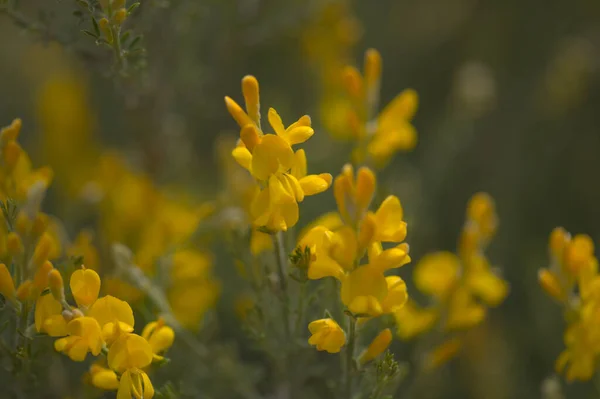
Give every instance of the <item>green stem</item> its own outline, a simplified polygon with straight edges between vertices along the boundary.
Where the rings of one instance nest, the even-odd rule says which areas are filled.
[[[125,63],[125,59],[124,59],[120,40],[121,26],[111,26],[111,33],[113,37],[113,48],[118,68],[118,72],[122,71],[124,67]]]
[[[356,340],[356,326],[357,320],[352,316],[348,315],[348,339],[345,354],[345,360],[346,360],[344,376],[344,399],[350,399],[352,396],[352,383],[353,381],[352,376],[354,369],[354,356]]]
[[[275,250],[277,269],[282,297],[282,302],[281,306],[285,337],[289,339],[291,335],[289,321],[289,300],[287,279],[286,272],[287,264],[288,264],[285,250],[283,245],[282,234],[283,233],[279,232],[272,235]]]

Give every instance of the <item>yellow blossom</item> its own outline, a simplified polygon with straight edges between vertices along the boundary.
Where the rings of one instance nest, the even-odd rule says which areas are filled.
[[[326,351],[329,353],[338,353],[345,344],[346,342],[346,337],[345,333],[335,320],[327,318],[329,319],[322,319],[311,322],[308,327],[311,334],[312,334],[308,341],[309,344],[316,346],[317,350],[322,351]]]
[[[35,325],[37,332],[45,333],[53,337],[61,337],[68,334],[67,327],[67,323],[62,314],[63,307],[61,303],[55,299],[52,295],[42,295],[37,299],[35,309]]]
[[[156,355],[164,352],[170,348],[174,342],[175,334],[172,328],[165,325],[163,319],[159,319],[158,321],[152,322],[146,325],[142,333],[142,337],[147,340],[152,348],[153,353]]]
[[[67,355],[74,361],[83,361],[89,351],[95,356],[99,355],[103,344],[101,329],[96,319],[89,317],[79,317],[70,321],[67,325],[68,336],[55,341],[54,346],[57,351],[63,352]]]
[[[341,297],[342,301],[352,313],[356,314],[372,316],[380,316],[383,312],[382,303],[385,299],[388,293],[387,283],[383,273],[368,266],[360,266],[343,279],[341,289]]]
[[[416,303],[409,299],[405,305],[394,312],[394,316],[396,321],[398,335],[403,339],[407,340],[424,333],[430,330],[434,325],[438,317],[438,313],[435,309],[429,308],[420,308]]]
[[[117,390],[119,386],[119,382],[117,374],[112,370],[101,366],[97,364],[93,364],[90,368],[91,379],[92,385],[98,388],[105,390]]]
[[[110,347],[107,358],[109,367],[121,375],[117,395],[118,399],[128,399],[132,397],[139,399],[149,399],[153,397],[154,393],[154,389],[148,376],[142,369],[148,366],[152,361],[153,355],[152,348],[148,342],[140,336],[135,334],[124,334]]]

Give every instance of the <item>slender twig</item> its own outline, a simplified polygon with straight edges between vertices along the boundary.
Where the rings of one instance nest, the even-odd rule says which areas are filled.
[[[282,302],[281,306],[285,337],[289,339],[291,335],[289,321],[289,300],[287,279],[286,272],[288,262],[283,244],[282,233],[280,232],[272,235],[275,250],[277,269],[282,297]]]
[[[352,396],[352,388],[354,365],[354,356],[356,340],[356,326],[357,322],[355,316],[348,315],[348,339],[345,354],[344,386],[343,390],[344,394],[343,399],[350,399]]]

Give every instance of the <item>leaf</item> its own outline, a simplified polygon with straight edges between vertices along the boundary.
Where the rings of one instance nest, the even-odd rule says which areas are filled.
[[[95,39],[98,39],[98,36],[94,34],[94,33],[87,30],[81,30],[81,32]]]
[[[131,13],[140,6],[140,2],[135,2],[127,9],[127,13],[129,14]]]
[[[134,46],[140,42],[143,36],[141,35],[139,35],[135,37],[129,45],[128,47],[130,50],[134,48]]]
[[[129,31],[124,32],[121,36],[120,41],[122,46],[127,40],[128,40],[131,34],[131,30],[127,30]]]
[[[94,30],[95,34],[96,32],[96,37],[99,37],[100,35],[100,30],[97,22],[95,18],[93,16],[92,18],[92,22]]]

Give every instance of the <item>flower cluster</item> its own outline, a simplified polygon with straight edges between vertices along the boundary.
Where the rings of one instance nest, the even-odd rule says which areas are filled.
[[[549,241],[550,263],[549,267],[540,269],[538,275],[540,284],[547,294],[563,305],[565,312],[565,318],[568,323],[564,337],[566,348],[560,355],[556,362],[556,369],[558,373],[564,373],[568,381],[579,380],[589,380],[594,374],[597,364],[597,358],[600,353],[600,281],[598,273],[598,261],[594,254],[594,245],[592,240],[588,235],[578,234],[573,237],[562,228],[558,227],[552,231]]]
[[[400,338],[409,339],[432,329],[437,322],[444,332],[456,332],[470,328],[482,322],[486,315],[488,306],[498,306],[508,294],[508,284],[494,272],[484,252],[497,228],[497,219],[494,202],[488,194],[478,192],[470,200],[467,207],[466,221],[459,242],[458,254],[444,251],[428,254],[419,261],[414,270],[414,281],[417,289],[431,298],[432,304],[425,308],[419,307],[413,300],[395,314]],[[456,353],[459,341],[453,336],[439,346],[439,353],[447,353],[451,347],[451,354]],[[452,356],[442,356],[447,361]]]
[[[263,227],[272,232],[285,231],[297,223],[299,216],[298,203],[303,201],[304,197],[324,192],[330,185],[332,179],[331,174],[307,175],[306,155],[303,149],[294,151],[291,146],[303,143],[314,134],[309,116],[305,115],[286,128],[277,112],[271,107],[268,112],[268,120],[275,134],[264,134],[261,127],[260,104],[258,81],[252,76],[247,76],[242,79],[242,89],[246,106],[246,112],[232,98],[224,97],[228,111],[241,128],[238,145],[231,154],[241,166],[248,170],[256,180],[260,188],[252,202],[250,208],[253,224],[258,227]]]
[[[403,242],[407,233],[407,226],[403,219],[403,211],[398,197],[388,196],[374,213],[369,209],[376,187],[376,179],[374,173],[366,167],[361,167],[354,176],[352,165],[346,165],[334,183],[334,192],[339,214],[329,214],[319,220],[299,241],[299,248],[309,248],[310,254],[307,275],[309,279],[318,279],[332,277],[340,281],[340,299],[353,319],[376,317],[385,314],[392,314],[403,307],[408,298],[405,283],[400,277],[392,275],[386,276],[387,271],[400,267],[410,262],[408,245]],[[313,335],[308,342],[320,349],[338,353],[345,342],[341,328],[332,320],[319,320],[308,326]]]
[[[118,397],[152,398],[154,389],[145,370],[155,359],[161,359],[158,355],[166,350],[172,345],[175,332],[161,321],[150,323],[144,329],[142,337],[133,333],[135,322],[133,312],[128,303],[109,295],[98,298],[101,282],[99,275],[94,270],[83,267],[73,272],[70,278],[69,287],[76,306],[72,306],[67,302],[61,274],[57,269],[51,269],[48,273],[48,283],[50,294],[42,295],[37,299],[35,309],[35,327],[38,332],[54,337],[59,337],[54,343],[54,348],[68,356],[73,361],[84,361],[89,353],[95,356],[105,353],[107,357],[108,369],[96,364],[91,368],[92,382],[97,387],[108,390],[118,390]]]
[[[348,132],[348,138],[357,143],[353,156],[356,162],[367,162],[379,167],[385,166],[398,151],[410,151],[416,146],[417,140],[416,130],[411,123],[418,106],[418,95],[413,89],[406,89],[399,94],[377,115],[379,102],[381,82],[382,62],[381,56],[376,49],[368,49],[365,54],[363,75],[354,67],[348,66],[343,69],[343,78],[347,92],[352,104],[351,110],[347,117],[351,128]]]
[[[63,253],[94,254],[89,249],[89,238],[83,233],[65,252],[59,234],[58,222],[39,210],[53,173],[47,168],[33,170],[28,157],[16,141],[21,127],[21,121],[17,119],[0,133],[0,141],[2,145],[0,184],[2,191],[2,208],[3,218],[0,256],[4,263],[0,263],[0,294],[7,299],[19,316],[17,328],[19,338],[16,349],[25,362],[30,362],[32,331],[58,338],[54,343],[54,348],[74,361],[83,362],[89,352],[94,356],[107,355],[108,369],[95,365],[92,369],[92,383],[100,388],[118,390],[118,397],[152,398],[154,391],[145,369],[173,344],[174,331],[160,320],[147,325],[141,336],[134,334],[134,314],[128,303],[109,295],[99,298],[101,283],[100,277],[96,271],[82,266],[70,275],[69,290],[65,290],[61,273],[51,261],[62,257]],[[70,305],[67,299],[71,295],[76,306]],[[34,321],[32,326],[28,325],[31,313]],[[97,264],[97,257],[89,256],[92,262]],[[63,268],[77,266],[71,262]]]

